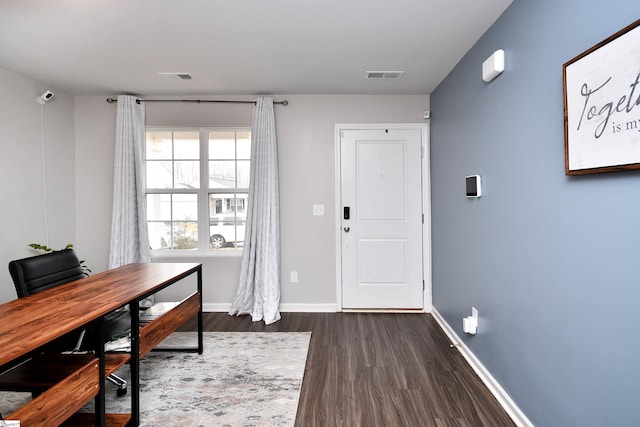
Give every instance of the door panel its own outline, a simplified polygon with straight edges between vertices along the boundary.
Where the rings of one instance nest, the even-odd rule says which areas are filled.
[[[406,240],[394,239],[382,240],[384,239],[360,239],[358,243],[358,271],[359,285],[362,286],[384,284],[402,284],[406,282]]]
[[[422,208],[421,131],[417,129],[378,129],[374,130],[344,130],[341,137],[341,195],[342,207],[349,207],[350,219],[342,219],[341,259],[342,263],[342,300],[344,309],[410,309],[423,308],[422,253]]]
[[[401,192],[396,190],[405,188],[404,178],[405,146],[401,143],[362,142],[356,146],[357,195],[358,199],[358,220],[363,221],[400,221],[405,220],[404,200],[406,196]]]

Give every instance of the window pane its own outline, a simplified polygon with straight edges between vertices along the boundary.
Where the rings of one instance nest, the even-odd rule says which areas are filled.
[[[230,198],[232,197],[230,197],[225,199],[227,212],[232,212],[241,213],[245,212],[245,199],[238,197]]]
[[[237,181],[236,188],[249,188],[250,176],[250,160],[237,161]]]
[[[160,188],[172,188],[172,177],[173,173],[172,166],[172,162],[168,161],[146,161],[146,181],[147,188],[159,189]]]
[[[235,173],[236,163],[234,160],[228,161],[209,161],[209,188],[236,188],[236,177]]]
[[[149,222],[148,225],[150,245],[152,250],[161,249],[167,249],[171,248],[171,222]]]
[[[198,217],[197,212],[197,194],[173,194],[172,214],[172,218],[174,221],[185,220],[197,221]]]
[[[243,246],[245,234],[246,222],[246,216],[234,215],[234,213],[228,214],[215,214],[210,222],[209,235],[210,249],[219,249],[231,247],[239,247]]]
[[[250,159],[251,149],[251,131],[244,131],[242,132],[237,132],[236,136],[237,138],[237,159]]]
[[[197,222],[174,222],[173,225],[172,241],[173,245],[172,249],[197,249],[198,243],[198,229]]]
[[[237,215],[238,216],[246,215],[246,213],[248,202],[248,193],[215,193],[209,194],[209,211],[210,221],[218,220],[219,218]]]
[[[189,131],[191,132],[174,132],[174,159],[186,159],[197,160],[200,158],[199,151],[200,146],[199,137],[199,132]]]
[[[209,237],[210,249],[218,249],[239,247],[243,246],[245,234],[246,224],[247,193],[238,193],[234,194],[209,194]]]
[[[147,194],[147,219],[151,221],[166,221],[171,219],[171,194]]]
[[[199,188],[200,184],[200,167],[198,161],[177,161],[174,163],[175,173],[175,188]]]
[[[235,159],[236,155],[235,142],[235,132],[231,131],[213,131],[209,133],[209,159]]]
[[[160,131],[150,131],[146,133],[146,159],[172,159],[172,132]]]

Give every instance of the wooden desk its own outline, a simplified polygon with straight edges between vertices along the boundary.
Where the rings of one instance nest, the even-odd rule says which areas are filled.
[[[198,353],[203,352],[202,323],[202,264],[182,263],[151,263],[147,264],[131,264],[68,283],[41,293],[11,301],[0,306],[0,367],[7,365],[59,337],[78,328],[95,321],[101,331],[101,317],[128,304],[131,314],[132,331],[140,330],[138,335],[132,333],[131,372],[130,390],[132,405],[130,425],[139,426],[139,359],[172,332],[194,315],[198,314]],[[72,413],[96,395],[96,415],[89,425],[104,426],[108,423],[104,411],[105,375],[115,368],[108,368],[102,345],[98,345],[97,355],[86,362],[71,376],[74,381],[84,380],[83,387],[67,383],[67,390],[83,390],[79,395],[66,395],[55,386],[37,398],[37,404],[28,404],[6,419],[35,415],[34,422],[28,425],[55,425],[63,416],[46,403],[62,397],[74,404],[64,405],[66,412]],[[139,301],[185,278],[197,272],[197,290],[171,311],[139,329]],[[118,366],[125,362],[119,357]]]

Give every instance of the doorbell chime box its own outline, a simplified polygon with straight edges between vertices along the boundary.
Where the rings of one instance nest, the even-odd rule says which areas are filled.
[[[466,198],[477,198],[481,197],[481,179],[480,175],[471,175],[465,177],[466,187]]]

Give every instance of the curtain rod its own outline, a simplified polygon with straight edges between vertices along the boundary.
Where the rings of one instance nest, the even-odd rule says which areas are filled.
[[[186,99],[187,100],[175,99],[152,99],[148,100],[142,99],[137,99],[136,102],[138,104],[141,102],[174,102],[197,103],[225,103],[248,104],[256,104],[256,101],[227,100],[204,100],[196,99],[192,100]],[[289,105],[287,100],[282,101],[276,102],[274,100],[274,104],[279,104],[285,106]],[[106,102],[110,103],[117,102],[117,99],[112,98],[108,97]]]

